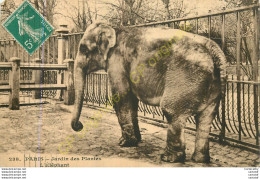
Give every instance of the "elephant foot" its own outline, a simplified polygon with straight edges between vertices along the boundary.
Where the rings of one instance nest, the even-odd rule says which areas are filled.
[[[141,134],[139,128],[139,126],[138,125],[134,125],[134,134],[136,138],[138,141],[139,143],[141,140]]]
[[[119,141],[119,145],[122,147],[136,147],[137,146],[139,141],[138,140],[133,138],[126,140],[125,138],[121,137]]]
[[[174,163],[181,162],[179,163],[184,163],[184,162],[186,158],[186,154],[183,152],[176,152],[172,153],[166,152],[163,154],[161,154],[161,160],[165,162]]]
[[[205,154],[200,152],[194,152],[192,156],[192,160],[197,163],[210,163],[210,158],[209,154]]]
[[[72,129],[75,131],[81,131],[83,128],[83,124],[79,121],[76,123],[72,121],[71,124]]]
[[[141,136],[140,132],[136,134],[135,135],[135,136],[138,142],[142,141],[141,140]]]

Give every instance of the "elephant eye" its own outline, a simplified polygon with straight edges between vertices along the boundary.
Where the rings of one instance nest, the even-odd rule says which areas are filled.
[[[80,47],[79,51],[83,54],[85,54],[87,51],[88,50],[87,45],[83,44],[81,44]]]

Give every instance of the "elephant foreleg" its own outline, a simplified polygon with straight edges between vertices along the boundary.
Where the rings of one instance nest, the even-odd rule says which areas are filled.
[[[141,140],[141,136],[138,123],[137,116],[138,104],[138,100],[130,91],[126,94],[121,96],[119,101],[114,103],[114,106],[122,132],[122,137],[120,138],[119,145],[125,147],[137,146],[138,142]]]
[[[84,96],[84,89],[86,81],[86,74],[82,68],[80,67],[76,67],[74,71],[75,71],[74,79],[75,93],[75,102],[73,114],[71,124],[73,130],[78,131],[82,130],[83,129],[83,125],[82,124],[79,120],[82,108]]]

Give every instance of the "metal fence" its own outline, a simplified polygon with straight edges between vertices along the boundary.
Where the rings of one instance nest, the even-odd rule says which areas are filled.
[[[21,59],[21,63],[36,64],[35,59],[42,59],[41,63],[46,64],[58,64],[58,53],[57,55],[58,44],[57,35],[49,37],[49,39],[31,56],[13,39],[0,40],[0,62],[6,62],[13,57],[17,57]],[[43,75],[42,84],[57,84],[57,75],[61,71],[53,70],[47,70],[43,69]],[[29,69],[21,69],[20,78],[21,82],[27,84],[31,84],[31,85],[35,84],[33,76],[33,70]],[[9,75],[7,70],[0,69],[0,85],[4,85],[8,84],[9,80]],[[57,95],[57,90],[42,90],[41,97],[53,97]],[[22,91],[22,95],[23,94],[30,96],[32,95],[32,91],[30,89]]]
[[[213,121],[211,133],[223,140],[229,140],[247,146],[259,149],[259,115],[260,117],[259,102],[260,85],[258,72],[259,54],[258,49],[259,45],[258,38],[259,31],[258,12],[259,4],[246,7],[241,7],[231,10],[224,10],[218,13],[214,13],[198,16],[145,24],[135,25],[135,27],[164,26],[176,28],[188,29],[185,27],[189,24],[192,32],[207,36],[219,43],[230,63],[228,79],[225,98],[222,100],[217,117]],[[33,56],[29,56],[14,40],[0,40],[0,62],[7,62],[11,57],[16,56],[22,59],[22,62],[29,63],[34,63],[34,58],[40,58],[44,64],[62,64],[64,59],[75,59],[80,39],[81,39],[84,33],[62,33],[57,30],[57,34],[50,37],[44,44]],[[85,98],[88,103],[97,106],[106,105],[111,95],[106,72],[88,74],[85,94]],[[163,123],[164,117],[160,108],[147,105],[139,102],[139,115],[158,122]],[[44,70],[44,83],[49,84],[54,84],[63,83],[63,72],[59,70]],[[30,70],[24,69],[21,73],[21,80],[27,80],[32,81]],[[8,80],[8,71],[0,68],[0,84]],[[195,122],[193,117],[187,118],[187,129],[195,130]],[[251,46],[249,52],[245,49],[242,42],[246,40],[250,41]],[[58,90],[48,91],[44,93],[46,97],[54,97]],[[246,21],[250,22],[249,26],[251,31],[246,31],[241,24]],[[247,53],[251,57],[250,62],[244,55]],[[234,29],[230,35],[230,29]]]
[[[193,32],[200,34],[200,25],[202,24],[200,21],[204,22],[204,29],[206,24],[207,31],[206,35],[219,43],[225,52],[225,44],[228,34],[226,34],[228,17],[236,19],[235,30],[236,28],[235,37],[227,39],[228,41],[235,41],[234,47],[229,47],[234,54],[235,61],[229,60],[230,64],[229,69],[228,80],[225,97],[222,101],[217,115],[212,124],[211,133],[214,136],[218,137],[221,141],[228,140],[251,148],[259,149],[259,119],[260,113],[259,106],[259,90],[260,86],[258,68],[258,63],[259,59],[258,54],[258,49],[259,45],[258,40],[258,22],[257,17],[259,5],[253,5],[251,6],[238,8],[233,10],[224,10],[223,12],[187,18],[176,19],[167,21],[137,25],[134,27],[148,27],[165,26],[177,28],[180,28],[182,22],[183,22],[184,30],[187,23],[193,24]],[[107,77],[105,73],[94,73],[87,76],[85,98],[88,103],[97,106],[106,105],[110,98],[111,94]],[[147,105],[139,101],[139,116],[144,116],[150,119],[159,122],[164,121],[164,117],[160,108]],[[248,64],[245,59],[241,58],[241,44],[242,38],[250,38],[254,39],[251,55],[252,55],[252,65]],[[241,21],[240,16],[246,12],[250,14],[250,19],[246,19],[247,21],[252,20],[253,27],[253,31],[250,35],[246,36],[241,35]],[[217,39],[212,33],[213,26],[212,28],[213,21],[215,24],[218,17],[220,26],[219,31],[220,36]],[[193,117],[187,118],[187,128],[195,131],[195,121]],[[250,72],[244,71],[245,65],[245,63]]]

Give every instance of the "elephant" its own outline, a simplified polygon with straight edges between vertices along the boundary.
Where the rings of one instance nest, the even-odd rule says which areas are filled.
[[[184,131],[186,120],[189,116],[195,116],[196,126],[195,149],[191,159],[195,162],[202,163],[210,163],[209,146],[209,136],[211,124],[216,115],[221,99],[225,92],[226,80],[226,59],[224,54],[220,47],[213,41],[205,37],[199,35],[168,27],[114,27],[102,22],[98,22],[90,25],[86,30],[80,42],[75,60],[74,71],[75,101],[71,124],[74,131],[82,131],[83,125],[79,120],[83,103],[84,90],[86,82],[86,75],[92,72],[102,69],[107,71],[111,87],[112,94],[117,96],[114,102],[113,107],[116,113],[122,132],[122,136],[119,140],[119,145],[123,147],[128,147],[137,146],[141,139],[138,121],[138,102],[141,101],[146,104],[160,107],[167,120],[168,125],[166,146],[164,153],[160,155],[161,160],[167,162],[183,162],[186,160]]]

